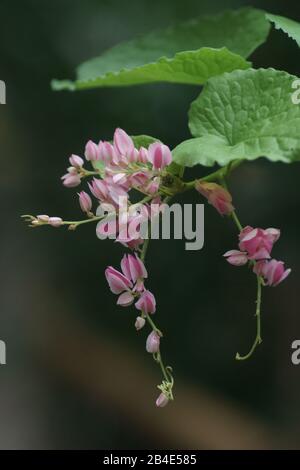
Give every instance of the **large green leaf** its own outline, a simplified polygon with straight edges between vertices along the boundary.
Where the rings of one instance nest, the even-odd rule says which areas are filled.
[[[237,69],[245,69],[252,65],[240,56],[231,52],[225,48],[220,49],[206,48],[202,48],[196,51],[190,51],[177,53],[173,58],[162,57],[155,62],[142,66],[131,69],[124,69],[117,72],[109,72],[103,75],[93,79],[83,80],[77,80],[76,82],[62,81],[52,81],[53,88],[57,90],[66,88],[71,90],[91,88],[102,86],[122,86],[139,84],[153,82],[166,82],[192,84],[202,84],[211,77]]]
[[[271,69],[251,69],[244,71],[236,71],[209,80],[200,96],[192,103],[189,115],[189,124],[192,135],[197,137],[184,142],[173,150],[174,160],[179,164],[186,166],[192,166],[198,164],[210,166],[217,162],[222,166],[235,159],[245,159],[252,160],[262,156],[274,161],[290,162],[300,160],[300,106],[292,103],[291,95],[293,91],[292,84],[296,77],[284,72]]]
[[[52,85],[54,89],[68,89],[72,90],[102,86],[118,86],[142,83],[164,81],[183,83],[201,84],[211,76],[238,68],[247,68],[247,63],[239,56],[247,57],[266,39],[270,26],[263,11],[250,8],[245,8],[238,10],[224,12],[218,15],[201,17],[161,31],[151,33],[143,37],[120,44],[105,52],[100,56],[83,63],[77,70],[77,79],[73,82],[67,80],[63,81],[53,80]]]
[[[281,16],[271,14],[267,13],[266,18],[270,21],[274,23],[276,29],[280,29],[285,32],[288,36],[296,41],[299,47],[300,47],[300,23],[297,22],[291,19]]]

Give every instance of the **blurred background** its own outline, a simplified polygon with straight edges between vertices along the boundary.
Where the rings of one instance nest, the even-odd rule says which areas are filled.
[[[156,295],[159,307],[157,320],[166,335],[162,352],[173,367],[176,381],[176,401],[161,411],[155,408],[156,386],[161,380],[159,370],[145,351],[145,331],[136,334],[133,326],[135,317],[133,309],[118,309],[103,277],[106,265],[118,265],[124,249],[111,241],[98,241],[93,226],[85,226],[73,232],[45,228],[32,231],[21,220],[19,215],[43,213],[77,219],[81,217],[75,190],[63,189],[60,180],[71,153],[82,154],[87,139],[109,139],[118,125],[131,134],[147,134],[156,136],[172,147],[189,136],[186,115],[190,102],[198,96],[199,87],[159,84],[128,88],[102,89],[74,93],[50,91],[51,78],[73,78],[76,65],[121,41],[183,19],[250,4],[300,21],[300,3],[282,1],[200,0],[133,0],[129,2],[96,0],[9,1],[1,0],[0,77],[7,84],[7,104],[0,107],[1,165],[1,207],[0,338],[7,343],[7,366],[0,366],[0,449],[146,449],[157,448],[192,449],[300,448],[300,368],[291,364],[291,342],[300,338],[299,293],[299,165],[270,164],[263,160],[244,165],[231,176],[231,188],[242,223],[265,227],[280,227],[283,235],[274,250],[275,257],[284,259],[293,271],[289,279],[276,289],[264,291],[262,324],[263,342],[251,360],[239,363],[234,360],[236,352],[247,353],[255,334],[254,308],[255,282],[245,269],[232,269],[221,256],[236,245],[236,232],[229,220],[222,220],[212,208],[205,207],[205,248],[198,252],[186,252],[182,241],[152,241],[148,253],[149,287]],[[296,44],[281,32],[272,30],[270,39],[251,56],[256,66],[272,66],[299,75],[300,55]],[[189,193],[177,199],[182,202],[201,202],[197,194]],[[194,177],[203,174],[196,168],[186,176]]]

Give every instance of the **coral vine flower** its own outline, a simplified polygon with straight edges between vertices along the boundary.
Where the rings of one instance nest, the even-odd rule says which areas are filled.
[[[148,290],[145,290],[142,294],[138,301],[135,304],[136,308],[147,314],[151,314],[155,313],[156,309],[156,303],[154,295]]]
[[[154,169],[159,170],[160,170],[169,165],[172,161],[172,155],[170,150],[169,147],[159,142],[155,142],[150,145],[148,149],[148,159],[152,164]]]
[[[269,261],[265,260],[258,261],[253,268],[254,273],[264,278],[267,285],[270,286],[276,286],[284,280],[290,273],[292,269],[285,269],[284,262],[273,259]]]
[[[238,250],[229,250],[231,251],[227,251],[223,256],[226,257],[228,262],[233,265],[238,266],[245,265],[248,261],[247,253],[246,252],[242,252]]]
[[[239,234],[239,239],[240,241],[239,246],[240,250],[248,252],[248,258],[251,260],[257,260],[270,258],[270,254],[274,244],[280,236],[280,230],[272,228],[264,229],[259,228],[255,228],[255,229],[250,226],[246,226]]]
[[[205,182],[198,181],[195,186],[195,189],[203,195],[214,208],[218,211],[220,215],[229,215],[234,209],[232,202],[232,198],[230,194],[226,189],[219,185],[215,183]]]

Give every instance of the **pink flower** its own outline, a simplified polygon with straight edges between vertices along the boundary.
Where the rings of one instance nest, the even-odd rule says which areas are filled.
[[[172,154],[168,146],[165,145],[159,142],[155,142],[150,145],[148,149],[148,159],[152,164],[154,169],[160,170],[169,165],[172,161]]]
[[[138,254],[133,255],[129,254],[130,255],[124,255],[121,261],[121,267],[122,271],[127,278],[132,280],[134,284],[135,283],[136,283],[138,279],[142,279],[147,278],[148,274],[144,264],[141,259],[136,255]]]
[[[117,151],[120,155],[127,156],[129,156],[134,150],[134,146],[133,142],[131,138],[125,131],[120,128],[115,129],[114,138],[114,146]]]
[[[215,183],[205,182],[198,181],[195,186],[195,189],[207,199],[209,203],[218,211],[220,215],[229,215],[234,209],[232,202],[232,198],[229,192],[221,186]]]
[[[156,331],[152,331],[147,338],[146,343],[146,351],[150,353],[155,353],[159,351],[160,343],[160,337]]]
[[[63,185],[66,187],[70,188],[78,186],[81,182],[80,176],[76,173],[76,174],[71,173],[67,173],[61,178],[63,181]]]
[[[91,161],[95,161],[99,160],[99,146],[95,143],[93,141],[89,140],[86,145],[85,150],[85,156],[86,160]]]
[[[240,239],[239,247],[241,251],[246,251],[248,254],[248,258],[252,260],[258,260],[270,258],[270,254],[274,244],[278,239],[280,235],[280,230],[271,228],[264,230],[260,228],[254,228],[247,226],[239,233],[239,241]]]
[[[81,208],[83,212],[90,212],[92,208],[92,201],[90,197],[85,191],[80,191],[82,192],[78,193],[79,199],[79,203]]]
[[[261,276],[265,279],[267,285],[272,286],[276,286],[284,280],[290,273],[292,269],[285,269],[284,262],[273,259],[269,261],[264,260],[258,261],[253,268],[254,273]]]
[[[231,264],[235,266],[240,266],[245,265],[248,261],[247,253],[236,250],[229,250],[231,251],[227,251],[223,256],[227,258],[227,261]]]
[[[148,290],[144,290],[139,299],[135,304],[135,307],[143,312],[147,314],[151,314],[155,313],[156,309],[156,301],[154,295]]]
[[[110,266],[108,267],[107,267],[105,271],[105,275],[111,291],[115,294],[119,294],[131,288],[132,288],[132,283],[130,279],[129,279],[123,274],[114,268]]]
[[[83,166],[84,162],[84,161],[80,156],[72,154],[70,158],[69,159],[70,164],[74,167],[77,168],[81,168]]]
[[[131,292],[125,291],[127,292],[124,292],[118,297],[117,304],[118,305],[125,307],[129,306],[133,303],[134,299],[134,297]]]
[[[136,319],[135,323],[135,327],[137,331],[138,331],[144,327],[145,323],[145,319],[143,317],[139,316]]]
[[[99,200],[104,201],[107,199],[108,193],[107,184],[102,180],[94,177],[91,183],[89,183],[89,188],[92,194]]]
[[[159,396],[156,401],[156,406],[159,407],[164,407],[168,404],[169,400],[169,398],[162,392]]]

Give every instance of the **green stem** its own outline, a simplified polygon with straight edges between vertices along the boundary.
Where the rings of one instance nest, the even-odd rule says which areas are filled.
[[[256,310],[256,314],[255,312],[256,320],[256,324],[257,330],[255,339],[253,344],[250,350],[246,355],[242,356],[238,353],[236,355],[236,360],[245,360],[251,357],[257,346],[262,343],[261,332],[261,317],[260,313],[261,307],[261,302],[262,284],[262,280],[260,276],[257,276],[257,289]]]
[[[243,228],[237,215],[235,211],[233,210],[231,214],[231,216],[237,227],[239,231],[242,231]]]
[[[242,162],[242,160],[234,160],[224,167],[221,168],[202,178],[197,179],[189,182],[183,182],[183,191],[190,190],[188,189],[193,189],[195,185],[198,181],[204,182],[210,182],[214,181],[219,180],[230,173],[233,169],[237,168]]]
[[[96,216],[94,217],[93,217],[79,221],[63,221],[62,225],[68,225],[76,227],[80,225],[92,222],[95,222],[100,220],[103,219],[103,216]]]

